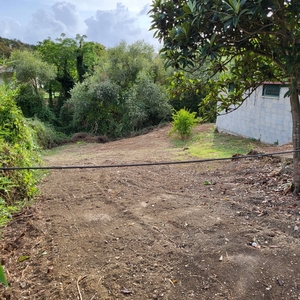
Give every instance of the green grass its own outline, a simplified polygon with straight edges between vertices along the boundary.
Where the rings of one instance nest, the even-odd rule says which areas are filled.
[[[248,139],[232,135],[221,133],[215,133],[213,126],[205,132],[198,132],[193,134],[189,140],[172,139],[172,142],[175,147],[182,148],[188,148],[185,152],[192,156],[203,158],[223,158],[230,157],[235,154],[247,154],[249,151],[257,146],[262,146],[262,143],[259,142],[252,139]]]

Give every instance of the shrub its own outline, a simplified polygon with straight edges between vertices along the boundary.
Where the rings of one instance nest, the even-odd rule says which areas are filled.
[[[127,125],[126,129],[127,128],[129,132],[141,130],[143,128],[155,126],[163,122],[169,121],[171,116],[172,110],[170,105],[168,102],[168,98],[165,89],[161,86],[152,82],[150,79],[143,75],[139,79],[124,95],[125,100],[123,114],[122,123]]]
[[[31,130],[27,126],[26,121],[16,104],[14,99],[17,93],[2,84],[0,87],[0,167],[24,167],[33,166],[39,164],[38,147],[34,140]],[[37,192],[36,184],[38,179],[36,172],[29,170],[19,170],[17,171],[0,171],[0,218],[1,222],[14,211],[14,206],[20,207],[34,196]]]
[[[39,120],[40,119],[35,118],[33,119],[28,119],[26,120],[26,124],[30,127],[37,143],[39,147],[43,148],[44,149],[50,149],[61,144],[68,139],[67,136],[60,132],[57,132],[51,124],[44,123]]]
[[[176,111],[172,114],[172,120],[173,118],[172,124],[172,128],[169,133],[169,135],[170,135],[174,133],[180,134],[179,135],[182,139],[187,138],[191,135],[192,131],[192,128],[196,126],[197,123],[196,112],[192,112],[192,113],[185,109],[180,109],[182,110]]]
[[[49,108],[46,104],[45,100],[42,94],[36,94],[33,88],[28,84],[23,84],[19,86],[19,91],[16,97],[16,101],[17,105],[21,108],[24,117],[29,118],[37,117],[39,119],[44,122],[48,122],[55,123],[55,116],[53,112]]]

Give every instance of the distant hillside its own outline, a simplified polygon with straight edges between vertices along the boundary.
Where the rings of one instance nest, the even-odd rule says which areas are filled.
[[[9,58],[10,55],[12,51],[18,49],[22,50],[29,49],[33,49],[36,47],[33,45],[27,44],[20,41],[21,40],[13,39],[9,39],[0,37],[0,59],[5,58]]]

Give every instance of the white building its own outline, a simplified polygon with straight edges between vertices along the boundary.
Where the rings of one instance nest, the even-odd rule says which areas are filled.
[[[276,144],[280,145],[288,143],[292,141],[292,118],[289,98],[284,96],[288,89],[287,87],[272,83],[267,83],[258,88],[239,108],[232,112],[217,117],[216,126],[219,132],[224,132],[249,138],[253,138],[269,144]]]

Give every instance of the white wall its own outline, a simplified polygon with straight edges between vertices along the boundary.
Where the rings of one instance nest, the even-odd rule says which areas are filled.
[[[279,97],[262,96],[262,85],[252,94],[250,98],[245,101],[237,110],[225,115],[221,115],[217,117],[216,126],[220,132],[225,132],[259,140],[266,143],[282,145],[292,141],[292,119],[289,98],[284,98],[284,94],[289,90],[285,87],[281,88]]]

